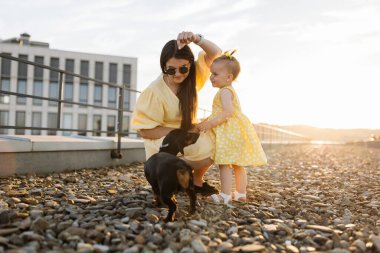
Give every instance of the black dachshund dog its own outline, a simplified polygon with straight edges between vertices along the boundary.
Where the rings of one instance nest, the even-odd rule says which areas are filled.
[[[196,197],[193,180],[193,168],[177,156],[178,152],[184,154],[183,148],[196,142],[200,134],[188,132],[180,129],[174,129],[163,140],[159,152],[150,157],[144,164],[145,177],[152,187],[157,207],[160,206],[162,202],[167,205],[168,205],[169,209],[167,216],[164,220],[166,222],[174,220],[175,212],[177,209],[176,199],[174,194],[180,191],[185,191],[189,197],[190,201],[190,214],[195,213]]]

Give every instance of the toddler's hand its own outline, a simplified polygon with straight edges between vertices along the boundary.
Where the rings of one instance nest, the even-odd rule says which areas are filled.
[[[197,125],[197,128],[201,131],[205,132],[210,129],[212,128],[211,124],[210,122],[206,120],[207,121],[204,121]]]

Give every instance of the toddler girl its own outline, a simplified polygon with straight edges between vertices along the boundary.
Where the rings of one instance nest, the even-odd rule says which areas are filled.
[[[231,53],[227,52],[213,61],[211,68],[211,75],[210,79],[213,87],[220,88],[213,100],[212,113],[206,120],[197,125],[198,129],[202,131],[212,130],[215,143],[215,149],[212,158],[215,163],[219,165],[220,173],[221,189],[221,193],[211,195],[211,200],[215,203],[222,203],[230,205],[232,198],[237,201],[246,201],[247,174],[244,166],[258,166],[266,164],[267,160],[258,137],[250,120],[242,113],[237,95],[231,83],[237,78],[240,71],[240,64],[232,55],[236,50]],[[235,173],[236,189],[232,196],[232,169]]]

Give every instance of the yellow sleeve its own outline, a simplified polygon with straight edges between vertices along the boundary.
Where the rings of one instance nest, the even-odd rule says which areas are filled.
[[[196,87],[197,91],[201,90],[209,78],[210,76],[210,69],[206,62],[205,58],[206,54],[204,51],[201,51],[198,56],[198,58],[196,62]]]
[[[154,94],[153,90],[149,89],[145,89],[140,95],[136,103],[133,114],[131,123],[132,129],[136,130],[145,129],[152,129],[158,126],[163,125],[164,121],[164,112],[163,103],[160,101],[158,96]]]

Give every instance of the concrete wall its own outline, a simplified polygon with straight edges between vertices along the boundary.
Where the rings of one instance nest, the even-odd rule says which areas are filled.
[[[107,138],[85,137],[74,136],[70,137],[54,136],[0,136],[0,176],[7,176],[15,174],[42,173],[50,173],[87,168],[99,168],[105,166],[110,166],[128,164],[134,162],[141,162],[145,161],[145,152],[142,140],[127,138],[122,138],[121,149],[122,159],[111,159],[111,151],[116,149],[117,145],[116,138],[111,137]]]

